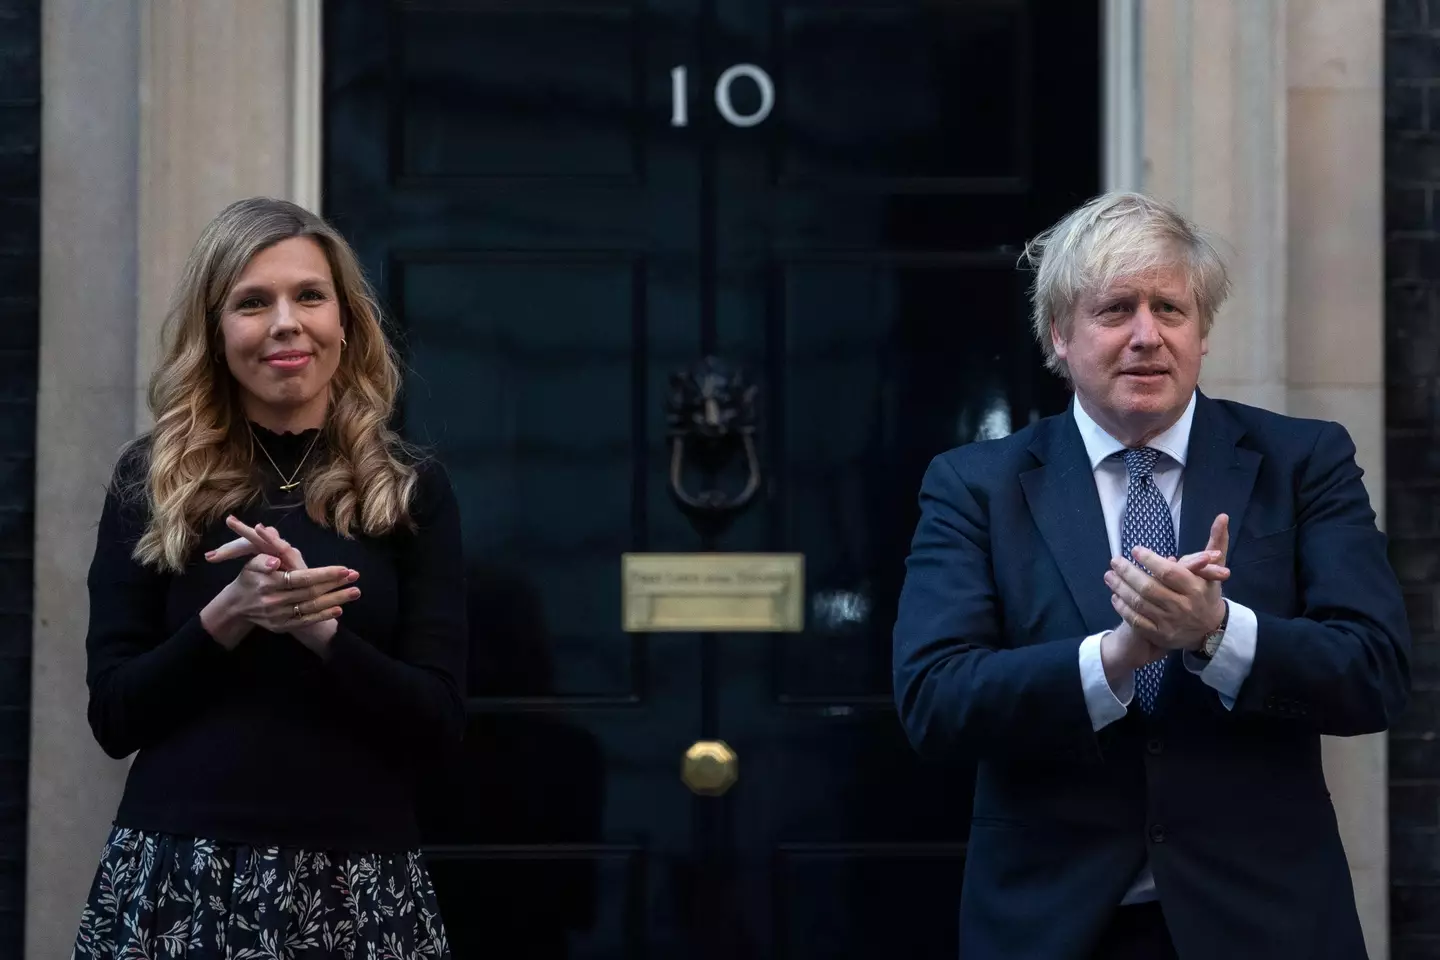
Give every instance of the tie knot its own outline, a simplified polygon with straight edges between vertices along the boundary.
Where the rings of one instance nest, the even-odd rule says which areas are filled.
[[[1133,480],[1139,480],[1151,475],[1160,454],[1158,450],[1148,447],[1126,449],[1121,452],[1129,477]]]

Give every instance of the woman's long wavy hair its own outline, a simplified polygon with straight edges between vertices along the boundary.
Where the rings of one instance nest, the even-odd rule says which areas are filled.
[[[147,469],[140,481],[150,520],[133,554],[141,563],[167,571],[181,572],[204,527],[260,496],[252,436],[247,427],[238,384],[225,361],[220,317],[223,302],[256,253],[292,237],[311,237],[324,249],[333,276],[346,342],[332,380],[322,456],[308,469],[304,489],[307,514],[343,536],[382,535],[411,524],[410,505],[416,482],[414,455],[389,425],[400,386],[400,368],[395,351],[385,335],[377,300],[351,247],[325,220],[290,202],[253,197],[229,205],[204,229],[186,262],[163,328],[163,357],[149,384],[149,403],[155,424],[148,438]]]

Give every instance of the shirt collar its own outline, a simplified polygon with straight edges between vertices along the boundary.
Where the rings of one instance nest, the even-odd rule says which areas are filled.
[[[1125,445],[1110,435],[1091,418],[1076,395],[1072,408],[1078,428],[1093,470],[1108,457],[1124,449]],[[1173,425],[1150,441],[1147,445],[1161,452],[1183,467],[1185,464],[1196,402],[1196,394],[1192,393],[1189,403],[1179,419]]]

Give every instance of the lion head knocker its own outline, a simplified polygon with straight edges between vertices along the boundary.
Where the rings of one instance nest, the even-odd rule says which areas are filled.
[[[755,439],[758,386],[747,383],[743,374],[713,357],[707,357],[690,370],[672,374],[667,409],[668,434],[671,446],[670,482],[672,493],[684,507],[710,515],[731,513],[745,507],[759,489],[761,478]],[[706,469],[717,470],[738,448],[744,451],[748,475],[744,487],[733,496],[719,489],[702,490],[692,494],[684,487],[683,468],[688,452]]]

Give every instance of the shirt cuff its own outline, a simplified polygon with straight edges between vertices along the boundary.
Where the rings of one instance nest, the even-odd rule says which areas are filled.
[[[1093,730],[1097,731],[1110,724],[1125,717],[1134,691],[1134,676],[1133,671],[1122,679],[1117,688],[1113,689],[1106,678],[1101,654],[1101,641],[1110,630],[1084,638],[1079,648],[1079,670],[1085,699]]]
[[[1223,706],[1228,710],[1233,710],[1239,693],[1253,666],[1256,650],[1258,627],[1255,613],[1243,605],[1226,599],[1229,610],[1227,625],[1221,642],[1213,658],[1207,661],[1195,656],[1191,651],[1185,651],[1183,659],[1188,670],[1217,692]]]

